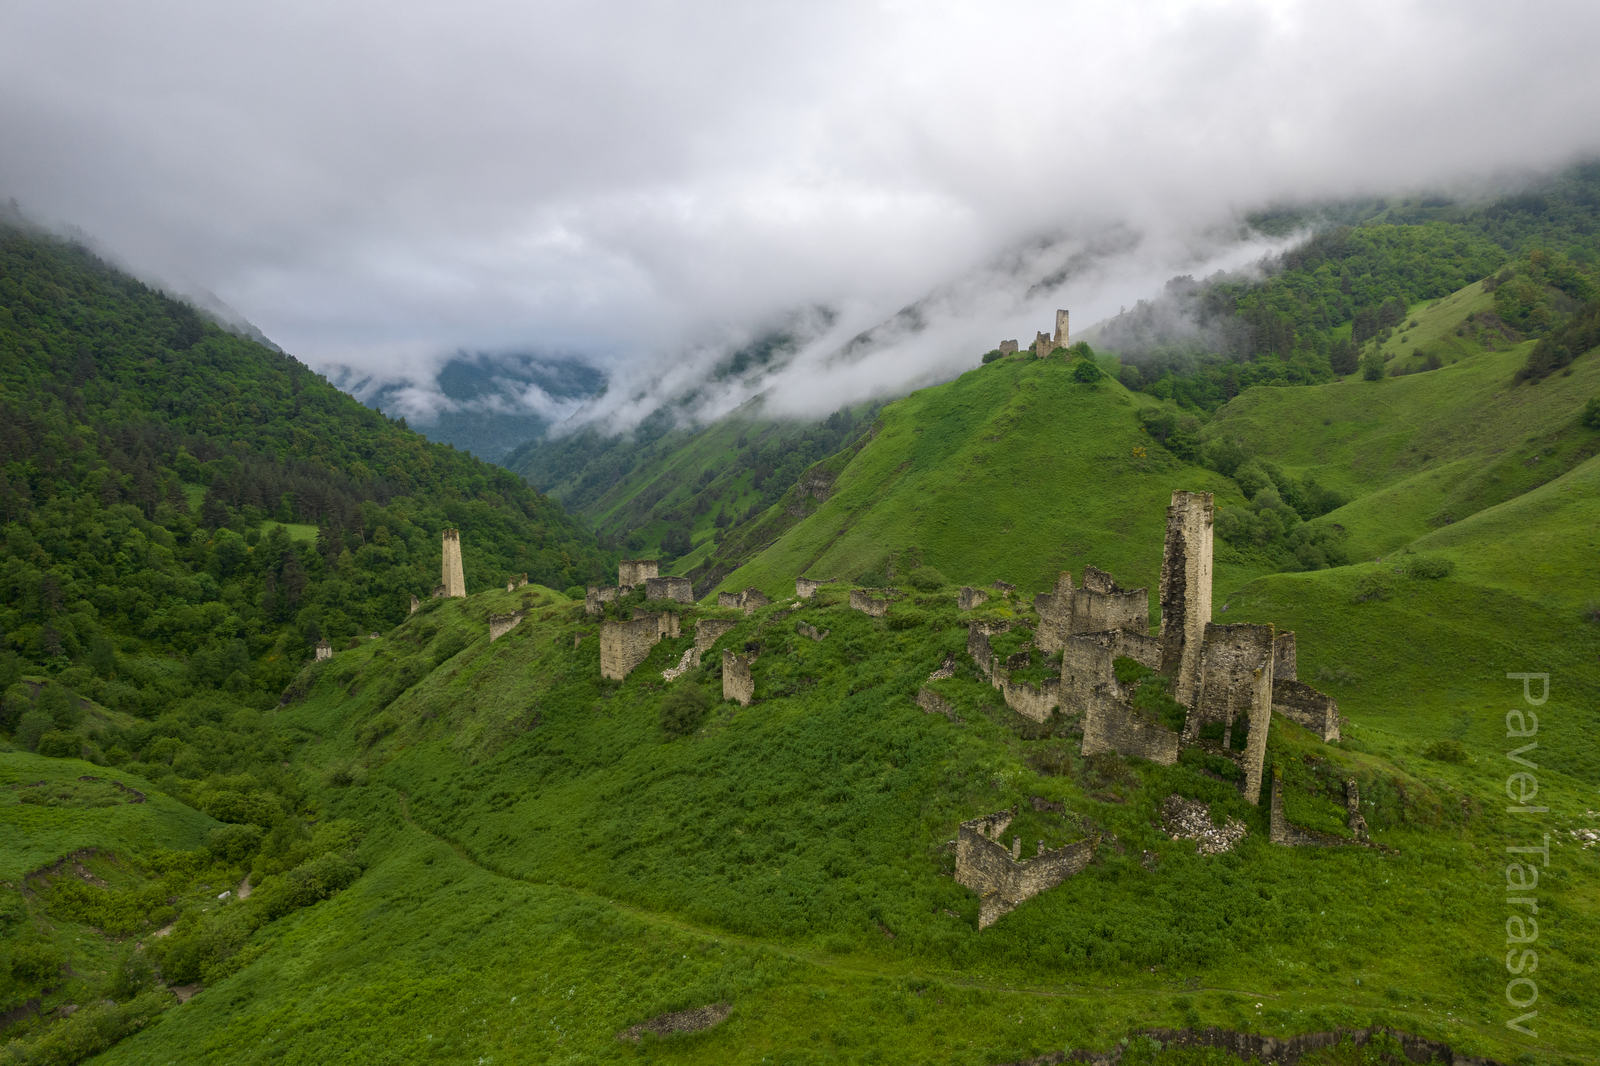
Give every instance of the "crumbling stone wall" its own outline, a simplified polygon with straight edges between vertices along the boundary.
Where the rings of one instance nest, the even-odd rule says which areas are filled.
[[[825,582],[820,580],[816,580],[800,577],[796,578],[796,598],[801,599],[811,599]]]
[[[1296,650],[1295,634],[1291,631],[1279,631],[1274,644],[1274,657],[1273,680],[1295,681],[1297,677]]]
[[[1222,625],[1210,624],[1205,627],[1195,695],[1183,734],[1186,743],[1198,742],[1202,726],[1212,722],[1224,723],[1223,749],[1231,750],[1232,732],[1242,724],[1248,729],[1246,749],[1241,762],[1246,778],[1243,794],[1250,803],[1258,803],[1272,706],[1273,655],[1276,636],[1273,625]]]
[[[693,661],[697,666],[701,661],[703,654],[710,649],[719,638],[738,624],[736,620],[701,618],[696,623]]]
[[[1205,626],[1212,621],[1212,599],[1214,494],[1175,490],[1167,514],[1167,524],[1159,592],[1161,613],[1160,632],[1163,648],[1161,671],[1174,678],[1173,696],[1180,704],[1193,704]]]
[[[447,587],[443,584],[435,586],[431,598],[444,598],[446,595],[446,591]]]
[[[1059,679],[1046,678],[1040,687],[1025,681],[1015,683],[1009,679],[997,680],[997,684],[1008,707],[1025,717],[1040,723],[1048,721],[1051,713],[1061,705]]]
[[[887,613],[888,599],[874,598],[871,593],[881,590],[855,588],[850,591],[849,598],[849,607],[867,614],[873,617],[884,617]]]
[[[624,559],[619,561],[619,586],[631,587],[643,584],[650,578],[658,576],[658,560],[650,559]]]
[[[528,585],[527,573],[524,573],[519,575],[515,575],[508,579],[506,590],[508,592],[513,592],[518,588]]]
[[[754,687],[751,664],[756,656],[740,656],[725,648],[722,654],[723,698],[736,700],[742,706],[749,706],[753,699]]]
[[[455,529],[445,529],[442,535],[442,572],[441,583],[445,589],[444,596],[448,598],[464,598],[467,594],[464,578],[460,548],[459,531]]]
[[[1271,843],[1290,847],[1313,846],[1323,847],[1336,846],[1369,845],[1370,839],[1365,821],[1360,812],[1359,793],[1354,779],[1345,781],[1347,824],[1355,834],[1353,840],[1295,826],[1287,820],[1283,808],[1282,790],[1283,786],[1281,768],[1274,766],[1272,776],[1269,821],[1269,838]]]
[[[758,608],[768,606],[773,601],[758,589],[753,587],[747,587],[740,595],[740,605],[747,616],[752,615]]]
[[[724,608],[738,608],[742,606],[742,593],[718,592],[718,606]]]
[[[1161,644],[1158,637],[1122,629],[1080,634],[1082,638],[1099,644],[1108,649],[1112,658],[1124,657],[1132,659],[1153,670],[1159,670],[1161,654]]]
[[[1074,636],[1068,638],[1063,648],[1059,687],[1059,698],[1062,709],[1069,714],[1086,713],[1097,694],[1105,694],[1119,701],[1125,696],[1115,676],[1114,665],[1115,653],[1110,645],[1088,636]]]
[[[1301,725],[1315,733],[1326,742],[1341,740],[1340,717],[1336,700],[1332,697],[1317,691],[1306,683],[1293,680],[1274,680],[1271,687],[1271,707],[1272,711]]]
[[[1084,719],[1081,753],[1086,756],[1104,752],[1113,752],[1127,756],[1137,756],[1164,765],[1176,764],[1181,746],[1181,736],[1156,722],[1146,720],[1129,705],[1107,691],[1095,691],[1088,699]]]
[[[995,656],[989,641],[990,636],[1007,631],[1010,627],[1008,623],[988,623],[975,621],[969,625],[969,637],[967,645],[967,651],[983,674],[992,678],[995,665]]]
[[[1027,861],[1020,861],[1020,839],[1014,838],[1009,849],[998,842],[1000,835],[1010,823],[1013,812],[1005,811],[960,824],[957,843],[956,882],[980,895],[979,929],[985,928],[1026,900],[1061,883],[1087,866],[1093,855],[1094,841],[1084,840],[1060,848],[1043,851]]]
[[[679,622],[676,614],[635,610],[631,621],[623,622],[608,620],[602,621],[600,635],[601,677],[622,680],[647,658],[651,650],[663,636],[679,636]]]
[[[591,585],[586,588],[585,605],[585,611],[588,616],[597,617],[604,613],[604,604],[618,599],[622,594],[622,590],[617,587],[606,587]]]
[[[966,586],[962,586],[958,594],[958,606],[960,610],[965,611],[974,609],[988,600],[988,593]]]
[[[927,713],[937,713],[945,716],[954,722],[960,723],[961,720],[957,714],[954,705],[932,690],[926,687],[922,687],[917,694],[915,702]]]
[[[683,576],[668,576],[664,577],[649,577],[645,581],[647,600],[668,600],[688,604],[694,601],[691,579]]]
[[[1035,598],[1034,605],[1040,615],[1039,644],[1042,650],[1053,652],[1061,649],[1068,637],[1077,634],[1123,629],[1139,634],[1148,633],[1149,589],[1128,590],[1119,588],[1110,575],[1091,566],[1085,570],[1083,588],[1074,589],[1071,572],[1061,572],[1053,592]]]
[[[333,650],[331,644],[325,639],[321,639],[315,647],[315,661],[319,662],[331,659],[333,655]]]
[[[489,624],[490,642],[492,643],[508,632],[521,622],[529,612],[525,610],[519,610],[509,614],[490,615],[488,620]]]
[[[421,606],[420,601],[417,596],[411,594],[410,601],[410,609],[409,613],[413,614],[417,613]]]
[[[814,641],[820,642],[828,636],[831,630],[820,630],[816,627],[806,622],[797,622],[796,630],[800,635],[808,637]]]
[[[1032,348],[1036,356],[1040,358],[1048,357],[1055,347],[1054,340],[1052,336],[1041,331],[1036,333],[1036,338]]]

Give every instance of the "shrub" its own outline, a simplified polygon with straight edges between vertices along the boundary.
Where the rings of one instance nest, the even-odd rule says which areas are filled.
[[[43,735],[54,729],[54,723],[49,714],[36,708],[24,712],[16,728],[15,739],[18,745],[29,751],[34,751]]]
[[[902,611],[889,614],[887,621],[887,628],[892,631],[902,631],[914,628],[923,624],[926,620],[925,616],[919,612],[911,611]]]
[[[1581,424],[1588,428],[1600,430],[1600,395],[1590,399],[1584,407],[1581,417]]]
[[[1364,380],[1371,381],[1377,381],[1383,379],[1385,372],[1385,361],[1380,351],[1375,349],[1361,359],[1360,364]]]
[[[983,364],[988,364],[1000,358],[1002,354],[997,348],[984,354],[982,361]]]
[[[1090,384],[1096,382],[1103,376],[1101,371],[1095,363],[1088,359],[1080,359],[1074,363],[1072,370],[1072,376],[1074,380],[1081,383]]]
[[[932,566],[922,566],[913,570],[907,579],[911,586],[922,591],[936,591],[945,587],[949,584],[948,578]]]
[[[48,945],[41,943],[23,943],[12,950],[11,973],[18,982],[30,986],[45,986],[60,974],[63,963],[61,955]]]
[[[663,732],[670,740],[691,734],[699,727],[711,705],[711,699],[704,689],[697,685],[682,685],[670,692],[661,702],[659,710],[660,722]]]
[[[1453,572],[1456,564],[1451,560],[1434,556],[1419,556],[1410,560],[1407,569],[1408,573],[1411,577],[1423,579],[1440,579],[1450,576]]]
[[[222,826],[212,830],[208,837],[208,849],[217,859],[231,863],[237,863],[249,857],[260,847],[264,834],[262,828],[253,824],[235,824]]]
[[[583,600],[586,596],[586,589],[582,586],[575,585],[565,589],[565,595],[570,599]]]
[[[85,739],[77,733],[56,730],[44,733],[39,737],[36,748],[37,753],[43,756],[58,758],[78,758],[84,753]]]
[[[60,683],[51,683],[43,687],[38,696],[36,706],[50,715],[56,728],[64,731],[73,729],[81,722],[83,714],[80,701],[76,694]]]
[[[110,991],[112,998],[118,1002],[125,1002],[152,988],[156,982],[154,967],[148,956],[134,944],[129,944],[113,970]]]
[[[467,637],[458,630],[452,629],[439,638],[434,647],[433,656],[435,666],[439,666],[458,654],[468,646],[470,642]]]
[[[1422,751],[1424,757],[1437,761],[1455,764],[1465,764],[1468,760],[1467,754],[1459,742],[1452,740],[1437,740],[1424,747]]]
[[[1389,575],[1379,572],[1369,572],[1360,576],[1357,581],[1352,599],[1356,603],[1387,600],[1393,593],[1393,583]]]

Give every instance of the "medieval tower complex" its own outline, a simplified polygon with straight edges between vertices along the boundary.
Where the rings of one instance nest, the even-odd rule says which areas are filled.
[[[467,594],[464,578],[460,547],[459,531],[455,529],[445,529],[442,538],[442,561],[441,584],[444,597],[465,598]]]

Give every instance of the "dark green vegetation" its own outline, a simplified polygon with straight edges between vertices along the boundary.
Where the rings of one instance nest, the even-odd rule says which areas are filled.
[[[696,532],[698,561],[743,562],[720,587],[758,586],[775,601],[749,617],[699,605],[625,682],[599,679],[597,621],[549,589],[498,590],[516,544],[459,517],[472,595],[374,619],[380,640],[341,641],[332,661],[305,663],[303,627],[255,645],[245,633],[245,683],[197,681],[209,645],[169,646],[82,595],[107,639],[40,658],[9,622],[5,712],[13,746],[91,755],[94,762],[3,752],[4,936],[8,1004],[40,1006],[7,1022],[13,1059],[69,1063],[114,1041],[105,1062],[375,1061],[1010,1062],[1068,1047],[1105,1047],[1134,1029],[1214,1025],[1280,1035],[1381,1022],[1507,1062],[1580,1063],[1597,1042],[1595,849],[1585,849],[1597,713],[1579,697],[1600,688],[1593,530],[1600,527],[1600,459],[1584,409],[1600,391],[1600,358],[1584,350],[1532,385],[1516,379],[1539,342],[1512,325],[1499,291],[1550,265],[1508,250],[1480,279],[1407,305],[1398,329],[1366,342],[1382,373],[1296,388],[1250,388],[1214,412],[1130,390],[1086,357],[1005,357],[848,423],[832,446],[755,513],[736,553]],[[1271,622],[1298,632],[1300,677],[1337,696],[1350,724],[1334,746],[1275,721],[1268,757],[1290,787],[1287,814],[1300,826],[1343,837],[1342,781],[1355,778],[1378,849],[1277,849],[1266,842],[1266,810],[1240,801],[1224,762],[1191,751],[1173,768],[1107,756],[1083,759],[1069,722],[1032,723],[1011,713],[962,651],[973,617],[1021,622],[996,648],[1020,651],[1034,593],[1092,562],[1128,586],[1157,585],[1164,506],[1177,487],[1219,493],[1216,619]],[[1015,803],[1025,851],[1099,837],[1090,868],[976,933],[976,899],[949,878],[957,823]],[[1539,1040],[1506,1030],[1502,849],[1543,832],[1554,846],[1539,885]],[[730,424],[689,435],[616,483],[620,508],[667,470],[673,484],[636,515],[690,506],[722,477],[754,504],[753,469],[717,465],[786,431]],[[130,502],[195,582],[243,583],[274,524],[225,497],[218,531],[192,519],[188,540]],[[1538,738],[1541,819],[1505,815],[1505,718],[1523,669],[1553,674]],[[1235,851],[1207,857],[1160,830],[1159,806],[1176,791],[1251,830]],[[622,1044],[615,1034],[664,1012],[731,1002],[730,1019],[709,1032]],[[883,620],[848,610],[842,583],[789,607],[797,573],[904,589]],[[721,648],[756,650],[752,707],[719,701]],[[228,574],[184,555],[244,514],[245,553]],[[363,501],[362,515],[406,513],[427,538],[403,564],[432,585],[438,533],[396,499]],[[700,667],[664,682],[691,643],[695,616],[737,620]],[[189,686],[148,702],[119,703],[110,684],[139,667]],[[1121,662],[1141,713],[1176,724],[1164,680]],[[344,581],[311,530],[284,531],[303,569]],[[1126,1062],[1170,1066],[1224,1061],[1134,1042]],[[412,533],[385,517],[339,548],[358,566],[382,527],[410,549]],[[954,587],[998,579],[1019,587],[961,615]],[[1582,319],[1543,287],[1550,338]],[[89,543],[64,538],[56,572],[92,565]],[[958,723],[912,702],[925,683],[953,704]],[[488,616],[526,608],[526,620],[491,645]],[[203,986],[178,1008],[156,979]],[[217,900],[250,874],[251,898]],[[1377,1061],[1346,1048],[1326,1064]],[[294,654],[265,673],[280,638]],[[583,573],[543,574],[562,588]]]

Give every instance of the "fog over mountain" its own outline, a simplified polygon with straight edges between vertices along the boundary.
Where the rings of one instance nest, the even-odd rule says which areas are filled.
[[[1244,212],[1287,200],[1509,185],[1600,148],[1600,67],[1591,58],[1600,8],[1575,1],[1527,9],[1490,3],[850,4],[283,4],[255,8],[162,0],[140,5],[23,1],[0,15],[0,191],[37,219],[79,225],[132,270],[181,291],[211,294],[289,351],[419,425],[478,409],[544,423],[577,415],[623,429],[668,395],[708,418],[764,391],[775,413],[812,414],[958,372],[1003,336],[1027,340],[1064,305],[1079,328],[1157,290],[1168,277],[1249,264],[1275,245],[1239,227]],[[437,374],[452,362],[501,369],[496,387],[453,398]],[[580,382],[521,371],[576,358],[611,383],[602,398]],[[734,373],[730,360],[753,345],[773,357]]]

